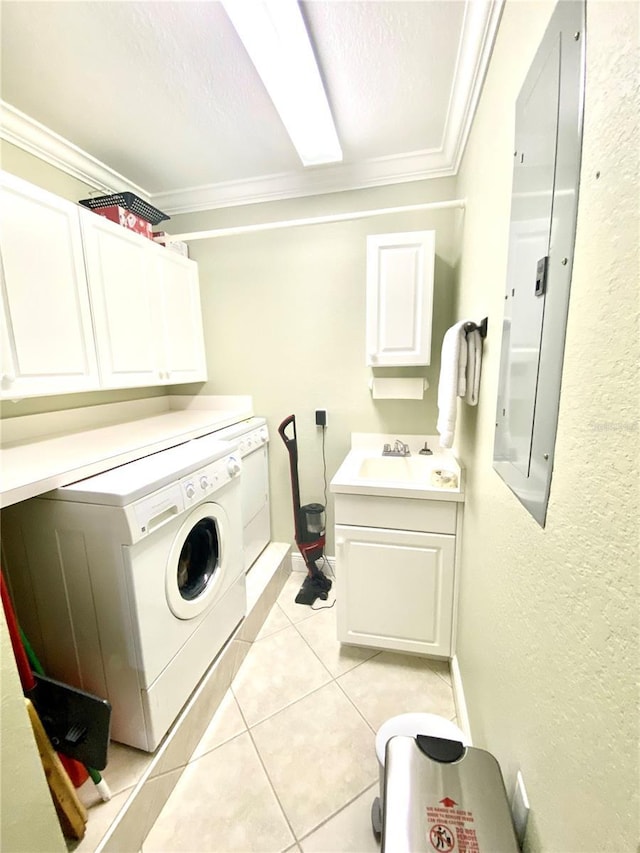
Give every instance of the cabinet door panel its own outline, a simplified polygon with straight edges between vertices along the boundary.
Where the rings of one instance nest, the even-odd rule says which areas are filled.
[[[156,331],[158,323],[154,312],[158,310],[153,298],[154,288],[158,292],[159,286],[153,262],[156,246],[144,244],[146,239],[110,222],[89,211],[83,211],[83,231],[101,377],[103,387],[133,387],[160,383],[160,352],[161,342]]]
[[[204,381],[207,377],[201,313],[198,271],[196,263],[165,249],[160,249],[157,264],[161,303],[164,358],[163,367],[167,379],[172,382]]]
[[[346,643],[443,656],[450,655],[451,643],[455,541],[454,536],[336,525],[337,577],[338,639]]]
[[[77,206],[9,175],[1,175],[0,242],[2,263],[3,341],[3,396],[28,396],[94,389],[98,387],[98,377]]]
[[[367,237],[367,364],[374,366],[428,365],[430,361],[435,240],[435,231],[425,231],[376,235]]]

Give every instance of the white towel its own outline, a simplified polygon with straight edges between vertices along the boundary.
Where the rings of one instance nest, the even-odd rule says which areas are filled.
[[[466,379],[467,349],[464,328],[466,320],[455,324],[445,334],[442,346],[440,376],[438,390],[438,404],[439,414],[437,424],[437,430],[441,437],[440,446],[447,448],[452,447],[457,413],[457,397],[466,393]]]
[[[466,403],[473,406],[477,405],[480,379],[482,356],[482,339],[478,330],[475,330],[466,334],[467,363],[466,364],[466,388],[463,396]]]

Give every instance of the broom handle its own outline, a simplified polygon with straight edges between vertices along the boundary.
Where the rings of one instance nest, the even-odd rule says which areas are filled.
[[[294,524],[296,544],[300,545],[303,540],[302,530],[300,522],[300,515],[301,511],[298,472],[298,458],[297,439],[295,415],[290,415],[279,426],[278,431],[287,449],[290,459],[290,474],[292,493],[292,498],[294,513]],[[293,428],[293,438],[289,438],[286,434],[286,430],[291,424]]]

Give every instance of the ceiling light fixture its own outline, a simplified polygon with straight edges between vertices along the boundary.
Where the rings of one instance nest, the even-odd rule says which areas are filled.
[[[324,88],[297,0],[222,0],[222,4],[261,78],[304,165],[308,166],[342,161],[342,152]]]

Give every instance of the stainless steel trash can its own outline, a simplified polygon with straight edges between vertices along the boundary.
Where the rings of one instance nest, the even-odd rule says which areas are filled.
[[[400,735],[390,738],[386,745],[382,837],[382,853],[498,853],[520,853],[498,761],[489,752],[454,741],[420,734],[414,737]]]
[[[384,796],[384,776],[386,745],[390,738],[399,735],[413,736],[420,734],[460,741],[465,745],[469,744],[468,739],[462,730],[450,720],[435,714],[422,712],[412,712],[395,716],[385,721],[377,731],[375,742],[375,746],[379,769],[379,795],[374,799],[371,809],[371,818],[373,830],[376,837],[380,837],[382,826],[382,815]]]

